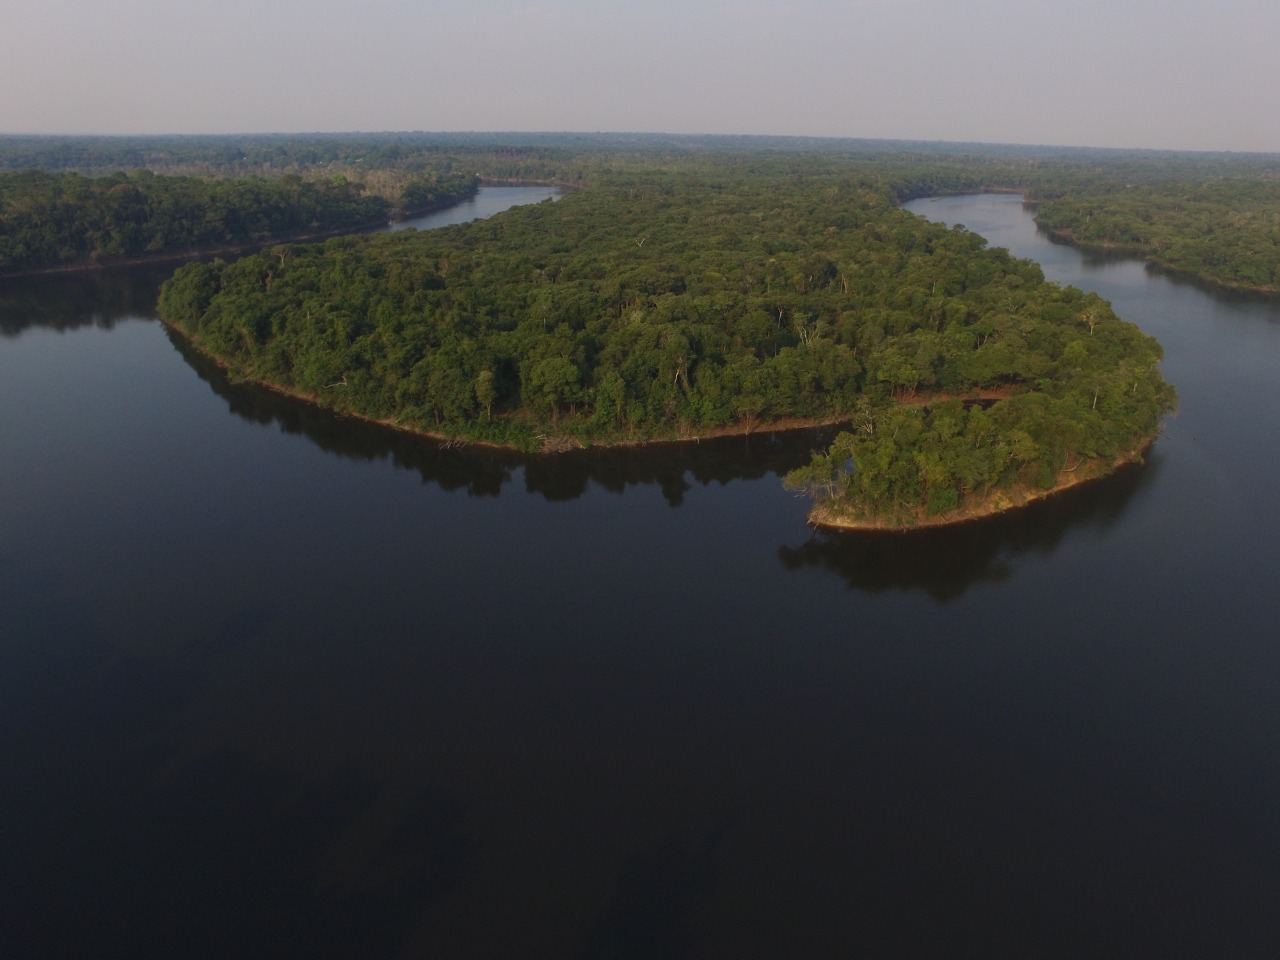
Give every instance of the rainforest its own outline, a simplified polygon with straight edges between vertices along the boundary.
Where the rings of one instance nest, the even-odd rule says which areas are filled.
[[[277,176],[208,177],[161,175],[142,169],[99,176],[31,170],[0,173],[0,276],[188,257],[198,252],[243,250],[273,239],[322,236],[362,228],[455,203],[476,193],[475,176],[394,173],[382,174],[374,187],[340,174],[304,177],[294,171]]]
[[[560,200],[510,211],[491,220],[427,233],[338,238],[316,246],[280,245],[228,264],[218,261],[185,265],[161,289],[160,314],[241,379],[268,384],[338,411],[453,440],[552,452],[591,444],[686,439],[771,426],[854,421],[857,428],[787,481],[824,501],[823,519],[901,526],[992,511],[1020,490],[1051,490],[1070,473],[1093,474],[1137,457],[1154,437],[1175,396],[1159,373],[1160,346],[1093,296],[1046,282],[1037,265],[989,248],[975,233],[933,225],[899,210],[883,187],[854,175],[723,169],[697,175],[647,170],[606,176]],[[834,467],[852,459],[861,469]]]
[[[1161,348],[1094,295],[1046,282],[1038,266],[993,249],[965,228],[932,225],[899,209],[910,198],[995,189],[1023,194],[1043,229],[1074,244],[1138,253],[1154,265],[1212,284],[1273,290],[1280,275],[1276,160],[1271,157],[778,138],[399,134],[224,138],[0,138],[0,249],[0,273],[77,269],[150,259],[198,257],[162,287],[159,310],[168,323],[240,380],[263,383],[334,411],[449,440],[550,453],[590,445],[648,443],[816,424],[840,424],[844,432],[785,482],[816,500],[813,520],[834,525],[900,528],[964,520],[1009,508],[1141,459],[1176,402],[1160,371]],[[471,197],[480,183],[559,183],[562,199],[438,231],[366,236],[367,227]]]
[[[1265,572],[1280,561],[1280,519],[1264,507],[1275,491],[1280,300],[1140,259],[1064,230],[1118,216],[1164,251],[1212,225],[1225,263],[1244,265],[1264,234],[1243,227],[1280,158],[988,146],[605,135],[0,139],[0,169],[13,170],[5,235],[81,237],[160,225],[164,203],[97,214],[90,193],[172,179],[196,200],[169,230],[191,267],[109,252],[7,268],[0,284],[0,731],[6,750],[3,956],[392,956],[741,957],[947,954],[959,942],[991,955],[1253,956],[1273,947],[1280,808],[1269,778],[1280,719],[1279,594]],[[240,254],[197,234],[225,185],[264,184],[263,215],[341,177],[354,203],[378,202],[381,234],[256,229]],[[410,229],[393,219],[403,180],[458,176],[480,190]],[[39,192],[86,197],[54,207],[35,202]]]

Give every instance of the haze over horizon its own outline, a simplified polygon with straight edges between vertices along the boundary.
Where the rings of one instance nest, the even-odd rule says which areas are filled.
[[[600,7],[577,0],[494,0],[481,6],[434,7],[401,0],[371,0],[367,3],[229,0],[213,10],[142,0],[103,5],[80,0],[51,0],[10,12],[10,50],[0,68],[0,132],[15,134],[185,134],[377,131],[589,131],[802,136],[1185,150],[1280,151],[1272,101],[1280,77],[1273,39],[1280,34],[1280,6],[1271,0],[1222,0],[1212,7],[1187,0],[1081,0],[1068,6],[981,0],[962,5],[933,0],[804,0],[779,4],[657,0]]]

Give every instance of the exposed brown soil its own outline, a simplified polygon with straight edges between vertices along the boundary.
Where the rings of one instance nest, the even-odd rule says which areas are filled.
[[[944,391],[924,391],[897,398],[898,403],[908,406],[927,406],[957,400],[967,404],[983,401],[1007,400],[1015,395],[1015,384],[1007,384],[996,387],[988,387],[960,394],[955,394]]]

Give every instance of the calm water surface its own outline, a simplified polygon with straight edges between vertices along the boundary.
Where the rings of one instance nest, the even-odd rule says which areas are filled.
[[[805,503],[782,490],[777,473],[805,459],[813,438],[778,437],[540,460],[493,452],[448,451],[228,383],[169,337],[150,311],[162,272],[0,284],[0,955],[16,957],[380,957],[1275,956],[1280,946],[1280,590],[1275,476],[1280,465],[1280,308],[1272,301],[1209,294],[1122,261],[1092,261],[1040,237],[1016,198],[986,196],[914,202],[914,211],[968,227],[1043,264],[1049,277],[1099,292],[1162,341],[1182,407],[1144,466],[1009,518],[924,536],[810,538]]]
[[[417,229],[430,229],[489,217],[516,205],[540,202],[560,196],[563,191],[560,187],[549,185],[537,186],[484,186],[474,197],[441,211],[391,224],[387,229],[392,231],[412,228]]]

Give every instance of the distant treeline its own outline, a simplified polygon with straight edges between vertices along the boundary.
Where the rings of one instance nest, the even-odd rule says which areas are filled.
[[[550,162],[579,162],[586,158],[642,158],[649,166],[656,160],[698,156],[809,157],[821,156],[852,160],[947,163],[1008,163],[1014,166],[1038,165],[1071,171],[1083,177],[1101,177],[1130,182],[1156,176],[1163,178],[1263,174],[1280,170],[1280,154],[1191,152],[853,138],[635,133],[418,132],[149,136],[0,135],[0,168],[106,172],[202,165],[230,174],[363,163],[371,167],[434,167],[439,159],[536,156]]]
[[[458,201],[476,192],[476,177],[462,174],[404,176],[397,179],[398,195],[394,201],[340,175],[310,180],[293,173],[269,180],[261,177],[213,178],[156,175],[146,170],[98,177],[38,171],[0,173],[0,273],[15,273],[249,246],[280,239],[324,235],[386,221],[394,210],[422,210]]]
[[[141,247],[170,250],[261,242],[264,222],[288,221],[292,215],[276,206],[298,204],[297,224],[272,227],[273,238],[332,230],[436,204],[410,201],[410,179],[427,186],[459,176],[585,184],[619,169],[638,168],[693,173],[732,167],[742,172],[789,169],[799,173],[864,177],[897,199],[991,188],[1016,190],[1039,202],[1037,222],[1082,244],[1126,249],[1160,265],[1222,284],[1274,290],[1279,282],[1280,155],[1149,151],[846,139],[645,134],[410,133],[135,137],[0,136],[0,169],[29,168],[95,175],[136,170],[241,181],[239,204],[208,185],[209,212],[198,210],[200,188],[176,185],[173,202],[157,197],[156,221]],[[8,236],[20,236],[25,268],[106,256],[111,249],[138,246],[139,224],[113,220],[100,209],[84,211],[85,229],[103,242],[69,241],[76,198],[89,197],[94,188],[70,181],[58,215],[63,238],[39,237],[49,223],[25,224],[12,208],[4,213]],[[292,173],[312,186],[283,190],[281,178]],[[234,238],[211,238],[230,218]],[[70,258],[47,259],[52,250],[75,251]],[[347,191],[323,188],[345,177]],[[264,204],[254,202],[273,189],[278,193]],[[185,241],[179,237],[185,223],[193,231]],[[0,268],[13,270],[13,252]],[[373,197],[387,204],[380,212]]]

